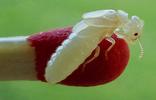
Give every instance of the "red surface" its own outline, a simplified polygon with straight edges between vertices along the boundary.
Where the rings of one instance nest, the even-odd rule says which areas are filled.
[[[57,30],[47,31],[49,32],[38,33],[33,35],[28,38],[29,43],[30,41],[31,46],[35,48],[36,56],[36,62],[37,78],[40,80],[45,81],[44,75],[45,73],[45,68],[47,65],[47,63],[51,56],[55,51],[58,46],[61,45],[62,41],[68,37],[69,33],[71,33],[71,28],[67,28],[65,29]]]
[[[104,84],[109,82],[117,78],[124,70],[128,62],[129,58],[129,50],[128,46],[124,40],[116,37],[114,34],[113,37],[115,39],[116,43],[114,47],[112,48],[108,54],[108,59],[106,60],[105,56],[105,52],[110,45],[110,44],[108,41],[104,40],[99,44],[101,50],[100,51],[100,55],[90,63],[85,66],[84,70],[81,64],[77,70],[76,70],[69,76],[64,80],[59,83],[61,84],[73,86],[92,86]],[[44,75],[45,71],[45,66],[46,68],[47,63],[51,56],[55,51],[58,46],[61,45],[62,41],[68,37],[68,36],[71,32],[71,28],[63,28],[65,29],[60,29],[47,32],[43,32],[42,34],[36,34],[28,38],[28,40],[31,44],[31,46],[35,47],[36,55],[36,69],[38,73],[37,76],[39,80],[45,81]],[[88,59],[93,56],[94,52],[94,50],[91,56],[86,59]]]

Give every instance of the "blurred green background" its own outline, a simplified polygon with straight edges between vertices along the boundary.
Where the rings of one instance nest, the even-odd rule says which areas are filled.
[[[156,35],[155,31],[156,23],[156,1],[154,0],[0,0],[0,36],[30,35],[30,34],[42,31],[46,31],[50,29],[74,25],[77,22],[81,19],[81,15],[85,12],[101,9],[119,9],[123,10],[127,12],[131,15],[137,15],[145,21],[145,25],[144,32],[141,38],[142,43],[144,46],[145,51],[145,55],[143,59],[138,59],[139,53],[139,47],[137,43],[130,46],[131,50],[131,58],[129,64],[123,74],[119,78],[112,82],[108,84],[100,86],[94,87],[85,88],[79,87],[71,87],[59,85],[55,85],[51,86],[41,82],[32,82],[28,81],[12,82],[0,82],[0,100],[148,100],[156,100],[156,54],[155,52],[156,46],[152,44],[156,43]]]

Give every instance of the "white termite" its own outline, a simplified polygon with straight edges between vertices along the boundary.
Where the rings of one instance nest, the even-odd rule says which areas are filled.
[[[51,58],[48,63],[47,66],[46,70],[45,75],[46,80],[50,83],[55,83],[59,82],[63,80],[68,76],[75,70],[77,69],[79,65],[83,63],[87,57],[91,54],[93,50],[97,48],[96,52],[94,57],[97,57],[99,53],[100,48],[96,46],[105,38],[113,44],[108,48],[107,52],[108,51],[112,48],[115,43],[115,41],[111,37],[114,32],[118,30],[123,30],[117,34],[121,34],[127,41],[131,41],[138,40],[138,37],[140,37],[140,33],[142,30],[143,26],[143,22],[136,16],[132,16],[131,20],[128,19],[128,15],[126,12],[119,10],[118,11],[112,10],[97,10],[99,11],[95,11],[84,14],[83,17],[82,21],[81,21],[73,27],[72,33],[70,35],[57,49],[55,53],[51,56]],[[86,62],[86,64],[93,60],[94,58]],[[125,34],[126,31],[126,33],[131,33],[132,31],[132,35]]]

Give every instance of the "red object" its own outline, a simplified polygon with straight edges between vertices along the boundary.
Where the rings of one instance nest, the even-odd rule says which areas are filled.
[[[61,45],[61,44],[68,36],[71,32],[71,28],[66,28],[64,29],[58,29],[46,32],[43,32],[35,34],[29,37],[28,40],[30,42],[31,46],[35,48],[36,56],[36,65],[37,77],[39,80],[46,81],[44,76],[45,72],[45,69],[47,65],[47,63],[49,60],[51,56],[55,51],[58,46]]]
[[[114,47],[109,51],[108,55],[108,59],[106,59],[105,54],[106,49],[112,44],[104,39],[99,45],[100,47],[100,55],[90,63],[85,66],[85,68],[83,68],[82,63],[77,70],[76,70],[69,76],[64,80],[58,83],[61,84],[72,86],[92,86],[104,84],[109,82],[115,79],[122,73],[126,66],[128,62],[129,58],[129,49],[127,43],[122,39],[116,37],[118,36],[114,35],[113,36],[114,40],[115,38],[116,43]],[[36,34],[32,36],[29,37],[28,40],[31,44],[31,46],[35,48],[36,54],[36,64],[37,76],[39,80],[45,81],[44,75],[45,73],[45,68],[47,64],[47,63],[51,56],[55,51],[58,46],[67,38],[72,31],[72,29],[70,28],[65,28],[63,29],[59,29],[47,32],[44,32],[40,34]],[[86,60],[90,59],[93,56],[94,52],[94,50],[92,53]]]

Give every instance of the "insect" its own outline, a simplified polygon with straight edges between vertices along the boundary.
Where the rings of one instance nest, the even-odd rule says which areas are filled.
[[[107,49],[106,55],[107,57],[107,54],[115,44],[115,40],[111,37],[114,32],[116,32],[118,36],[119,35],[123,36],[128,42],[132,42],[136,40],[140,37],[142,31],[143,25],[143,21],[138,18],[140,17],[134,16],[133,15],[131,19],[128,18],[128,14],[126,12],[119,10],[118,11],[114,10],[97,10],[99,11],[95,11],[87,13],[82,16],[83,19],[78,23],[74,26],[71,34],[57,49],[50,59],[47,66],[46,71],[45,77],[48,82],[51,83],[55,83],[59,82],[64,79],[68,76],[75,70],[77,69],[79,65],[83,63],[86,58],[91,54],[94,49],[96,49],[96,51],[94,57],[87,61],[84,65],[84,66],[89,63],[93,60],[99,55],[100,49],[97,45],[105,38],[110,42],[113,44]],[[143,54],[143,50],[141,45],[140,42],[139,43],[141,47],[141,57]],[[124,34],[126,33],[131,33],[129,34]]]

